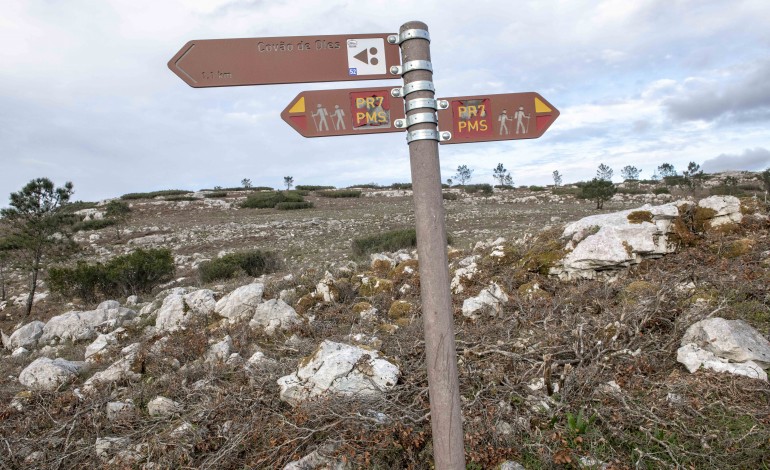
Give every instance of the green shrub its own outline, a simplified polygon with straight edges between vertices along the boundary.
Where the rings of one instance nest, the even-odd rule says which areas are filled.
[[[214,191],[203,195],[206,198],[222,198],[227,196],[228,192],[226,191]]]
[[[193,193],[192,191],[184,190],[161,190],[159,191],[140,193],[130,193],[122,195],[121,199],[127,200],[142,199],[151,199],[160,196],[166,197],[171,196],[179,196]]]
[[[77,223],[73,225],[73,229],[75,232],[84,231],[92,231],[97,230],[111,226],[115,225],[117,222],[112,219],[93,219],[91,220],[85,220]]]
[[[656,195],[665,194],[670,194],[670,192],[668,188],[664,187],[656,187],[658,188],[654,188],[652,192]]]
[[[493,187],[497,189],[508,190],[515,190],[515,187],[512,185],[503,184],[501,185],[496,185]]]
[[[201,263],[198,268],[201,281],[205,283],[211,281],[228,279],[242,273],[255,277],[274,272],[280,267],[281,263],[279,257],[273,252],[257,250],[251,250],[251,251],[231,253],[207,262]]]
[[[97,207],[97,202],[92,202],[77,201],[73,202],[69,202],[61,206],[61,210],[69,213],[73,213],[77,211],[85,209],[89,209]]]
[[[311,185],[296,185],[296,190],[313,191],[326,190],[330,190],[337,189],[333,186]]]
[[[444,192],[442,192],[442,197],[444,200],[448,200],[453,201],[458,200],[460,196],[456,193]]]
[[[602,210],[604,202],[610,200],[615,193],[616,189],[612,182],[594,177],[594,179],[584,184],[581,189],[580,197],[586,199],[596,202],[596,208]]]
[[[280,210],[294,210],[312,208],[314,207],[313,203],[304,201],[302,202],[281,202],[276,204],[275,209]]]
[[[531,185],[528,189],[531,191],[539,192],[547,190],[546,189],[546,188],[542,186],[535,185]]]
[[[320,191],[316,193],[319,197],[334,198],[356,198],[361,197],[363,191],[357,190],[336,190],[332,191],[328,190],[326,191]]]
[[[582,192],[580,187],[554,187],[551,191],[553,195],[558,195],[565,196],[570,195],[575,196],[579,196]]]
[[[190,201],[196,201],[199,199],[198,198],[190,196],[173,196],[169,197],[165,197],[164,200],[167,201],[173,202]]]
[[[636,195],[639,194],[644,194],[648,191],[638,188],[626,187],[624,188],[617,188],[617,193],[624,194]]]
[[[348,186],[346,189],[352,189],[356,188],[361,189],[383,189],[383,186],[380,185],[375,183],[367,183],[365,184],[360,184]]]
[[[242,208],[274,208],[277,204],[287,202],[304,202],[303,194],[293,191],[271,191],[251,194],[247,198],[241,205]]]
[[[483,195],[493,195],[493,187],[489,184],[475,184],[473,185],[467,185],[463,186],[464,191],[469,194],[477,193],[479,192]]]
[[[372,253],[387,251],[397,251],[404,248],[416,247],[416,229],[401,229],[386,232],[372,236],[354,239],[352,243],[353,252],[360,257]]]
[[[412,189],[412,183],[393,183],[390,187],[391,189],[398,190],[408,190]]]
[[[150,292],[156,286],[171,279],[175,270],[174,261],[170,251],[166,249],[158,249],[144,250],[139,249],[132,253],[114,258],[106,264],[99,263],[91,265],[81,261],[72,268],[60,267],[49,270],[49,284],[53,291],[68,297],[76,296],[87,302],[94,302],[100,294],[109,297],[124,296]]]

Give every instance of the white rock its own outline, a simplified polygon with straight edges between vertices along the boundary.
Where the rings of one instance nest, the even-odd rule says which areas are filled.
[[[735,362],[753,361],[765,369],[770,368],[770,342],[766,339],[756,330],[742,320],[728,320],[717,317],[705,319],[695,323],[687,329],[681,341],[681,345],[692,343],[705,350],[713,353],[717,356]]]
[[[170,433],[170,437],[178,439],[192,434],[194,433],[195,427],[190,423],[185,421],[185,422],[176,428]]]
[[[114,301],[106,301],[99,305],[96,310],[83,312],[73,311],[51,318],[43,328],[43,332],[38,342],[40,344],[49,343],[56,340],[60,341],[67,340],[77,341],[93,339],[99,331],[111,331],[120,326],[126,321],[136,317],[136,311],[121,307]]]
[[[400,374],[399,368],[394,364],[381,357],[379,352],[325,340],[319,346],[311,357],[301,362],[296,373],[279,378],[277,382],[280,387],[280,398],[293,405],[312,397],[328,393],[354,397],[368,397],[377,396],[394,387]]]
[[[85,356],[86,361],[96,354],[101,352],[107,348],[110,344],[114,344],[117,342],[114,336],[106,334],[99,334],[99,336],[90,344],[86,347]]]
[[[34,321],[24,325],[13,332],[7,340],[5,346],[9,350],[13,350],[22,347],[26,349],[34,349],[37,345],[39,338],[42,336],[45,323],[38,321]]]
[[[734,196],[713,196],[703,199],[698,202],[699,207],[711,209],[717,212],[715,216],[709,220],[710,227],[716,227],[724,224],[735,223],[740,223],[742,220],[742,215],[740,209],[740,200]]]
[[[262,301],[262,297],[264,290],[264,285],[260,283],[253,283],[238,288],[233,291],[218,301],[215,307],[215,311],[222,316],[227,318],[232,322],[238,321],[253,316],[257,307]]]
[[[680,347],[677,351],[677,361],[685,365],[689,372],[693,373],[701,367],[712,370],[716,372],[725,372],[737,375],[741,375],[766,381],[768,380],[767,375],[758,364],[752,361],[748,361],[740,363],[731,363],[726,359],[718,357],[711,352],[701,349],[695,344],[689,343]]]
[[[216,307],[217,303],[214,296],[214,292],[208,289],[200,289],[191,292],[184,295],[184,300],[187,305],[195,314],[202,315],[209,315],[213,313]]]
[[[130,439],[123,437],[105,437],[103,438],[97,438],[95,445],[95,450],[96,454],[102,462],[106,462],[110,459],[110,454],[118,451],[118,450],[126,448],[130,443]]]
[[[323,298],[324,302],[331,302],[336,301],[336,296],[332,288],[334,285],[334,279],[332,274],[327,271],[325,274],[324,279],[317,284],[315,294],[322,298]]]
[[[230,357],[232,346],[232,339],[228,334],[224,339],[212,345],[209,349],[206,354],[205,362],[212,364],[225,362]]]
[[[291,306],[279,299],[273,299],[258,305],[250,322],[249,326],[253,328],[263,328],[267,334],[272,335],[278,329],[284,330],[288,329],[292,326],[301,323],[301,318]]]
[[[40,357],[27,366],[19,375],[19,382],[27,388],[41,390],[54,390],[76,378],[78,374],[84,367],[84,363],[80,362],[70,361],[59,358],[53,360],[45,357]]]
[[[133,412],[135,409],[133,402],[129,401],[123,401],[121,402],[108,402],[106,406],[106,415],[108,420],[112,421],[119,418],[119,417],[127,415]]]
[[[478,271],[477,264],[474,262],[467,266],[462,268],[457,269],[453,278],[450,284],[450,287],[453,293],[458,294],[464,291],[463,281],[468,281],[472,279]]]
[[[15,349],[14,349],[11,355],[13,357],[22,357],[26,356],[30,354],[29,350],[23,347],[19,347]]]
[[[298,460],[289,463],[283,467],[283,470],[309,470],[313,469],[322,470],[344,470],[350,468],[345,463],[334,459],[330,457],[336,449],[334,445],[327,444]]]
[[[393,259],[383,253],[378,253],[376,254],[371,254],[370,257],[371,262],[370,265],[371,268],[375,268],[376,265],[381,264],[387,264],[390,268],[394,267],[395,263]]]
[[[115,362],[106,369],[92,375],[83,385],[84,391],[90,391],[94,389],[96,385],[101,384],[112,383],[123,380],[136,381],[141,378],[141,374],[133,371],[133,367],[137,357],[138,352],[141,346],[141,343],[134,343],[120,350],[122,357]]]
[[[183,407],[178,402],[162,396],[157,396],[150,401],[147,405],[148,413],[152,416],[168,416],[181,411]]]
[[[513,461],[506,461],[501,464],[500,465],[499,470],[526,470],[524,466],[523,466],[517,462]]]
[[[464,316],[475,320],[485,313],[488,313],[494,316],[499,315],[502,311],[503,304],[507,303],[509,298],[496,283],[491,283],[489,287],[482,289],[478,296],[465,299],[462,308],[462,312]]]

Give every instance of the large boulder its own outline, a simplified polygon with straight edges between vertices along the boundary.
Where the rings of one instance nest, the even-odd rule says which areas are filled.
[[[272,299],[258,305],[249,326],[253,328],[263,328],[266,333],[271,335],[278,329],[286,330],[292,326],[301,323],[302,319],[292,307],[280,299]]]
[[[233,291],[221,299],[216,303],[215,310],[218,314],[229,319],[232,323],[253,316],[257,307],[262,301],[262,297],[264,290],[264,285],[261,283],[253,283],[238,288]]]
[[[491,283],[487,288],[482,289],[478,296],[465,299],[462,306],[462,312],[464,316],[474,320],[486,313],[495,316],[499,315],[502,311],[503,306],[509,299],[506,293],[501,289],[499,285],[495,283]]]
[[[13,332],[4,345],[9,350],[14,350],[20,347],[30,350],[36,348],[39,338],[42,336],[45,323],[38,321],[34,321],[24,325]]]
[[[380,356],[379,352],[345,344],[324,340],[312,356],[301,361],[298,369],[295,373],[279,378],[277,382],[280,387],[280,398],[293,405],[310,398],[324,394],[335,394],[353,397],[375,397],[394,387],[400,374],[398,366]]]
[[[716,372],[724,372],[767,381],[768,377],[765,371],[755,361],[748,361],[737,363],[731,362],[724,358],[719,357],[711,352],[700,348],[691,342],[680,347],[677,351],[677,361],[681,363],[687,368],[690,373],[694,373],[701,368],[712,370]]]
[[[26,387],[37,390],[45,390],[49,391],[54,390],[76,378],[78,374],[84,366],[84,362],[70,361],[59,358],[53,360],[45,357],[40,357],[26,367],[19,376],[19,382]]]
[[[740,362],[753,361],[766,370],[770,367],[770,342],[747,323],[742,320],[728,320],[717,317],[697,321],[687,329],[681,341],[681,345],[691,344],[732,362]]]
[[[672,221],[680,214],[675,202],[658,206],[645,205],[639,208],[607,214],[600,214],[583,218],[566,226],[561,237],[568,239],[565,249],[568,253],[550,272],[564,279],[581,278],[595,278],[598,272],[625,268],[631,265],[640,263],[643,259],[660,257],[674,251],[675,247],[668,242],[667,235],[671,232]]]
[[[121,326],[125,321],[133,319],[136,315],[136,311],[121,307],[116,301],[106,301],[99,305],[95,310],[82,312],[78,311],[72,311],[52,318],[46,323],[38,343],[43,344],[59,341],[70,340],[74,341],[89,340],[95,338],[99,332],[109,332]]]
[[[740,209],[740,200],[734,196],[713,196],[700,200],[697,205],[701,208],[710,209],[714,211],[714,215],[707,220],[708,226],[712,228],[722,225],[740,223],[743,216]]]

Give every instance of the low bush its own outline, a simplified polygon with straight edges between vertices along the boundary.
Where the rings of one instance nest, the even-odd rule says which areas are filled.
[[[207,262],[201,263],[198,268],[201,281],[205,283],[217,280],[223,280],[232,278],[241,273],[255,277],[274,272],[281,266],[280,258],[274,253],[269,251],[252,250],[243,252],[231,253]]]
[[[643,189],[630,187],[621,187],[617,188],[617,193],[622,194],[628,194],[632,195],[645,194],[647,191]]]
[[[294,187],[298,190],[311,191],[328,190],[330,190],[337,189],[333,186],[311,185],[297,185]]]
[[[391,189],[400,190],[408,190],[412,189],[412,183],[393,183],[390,187]]]
[[[106,297],[125,296],[151,292],[157,285],[172,279],[175,268],[173,257],[168,249],[157,249],[143,250],[139,249],[127,255],[117,257],[104,264],[99,263],[92,265],[82,262],[78,262],[75,267],[54,267],[49,270],[49,283],[51,290],[66,297],[78,297],[87,302],[95,302],[99,296]]]
[[[652,192],[656,195],[665,194],[670,194],[670,192],[668,188],[664,187],[656,187],[658,188],[654,188]]]
[[[416,246],[416,229],[401,229],[385,232],[380,234],[354,239],[352,243],[353,252],[359,256],[364,256],[371,253],[390,251],[396,251],[406,248],[411,248]]]
[[[313,208],[315,206],[310,202],[304,201],[302,202],[281,202],[275,205],[275,209],[280,210],[293,210]]]
[[[115,225],[117,222],[112,219],[93,219],[91,220],[85,220],[77,223],[73,225],[73,229],[75,232],[84,231],[92,231],[97,230],[111,226]]]
[[[356,198],[361,197],[363,191],[357,190],[328,190],[326,191],[320,191],[316,193],[319,197],[334,198]]]
[[[241,205],[242,208],[274,208],[277,204],[287,202],[305,202],[302,194],[292,191],[272,191],[270,192],[262,192],[249,195],[245,201]]]
[[[554,187],[551,191],[553,195],[568,196],[566,195],[578,196],[582,193],[581,188],[577,187]]]
[[[228,192],[226,191],[214,191],[203,195],[206,198],[222,198],[227,196]]]
[[[494,188],[504,190],[515,190],[515,187],[512,185],[508,185],[505,184],[501,185],[495,185]]]
[[[167,201],[173,202],[190,201],[196,201],[199,199],[198,198],[190,196],[173,196],[169,197],[165,197],[164,200]]]
[[[729,185],[721,185],[710,188],[709,193],[711,195],[716,195],[720,196],[729,195],[740,197],[747,195],[743,190],[739,189],[737,186]]]
[[[127,200],[144,199],[151,199],[160,196],[166,197],[173,196],[179,196],[193,193],[192,191],[184,190],[161,190],[159,191],[140,193],[130,193],[122,195],[121,199]]]
[[[475,184],[473,185],[465,185],[463,188],[465,192],[469,194],[480,193],[483,195],[493,195],[493,187],[489,184]]]
[[[461,197],[456,193],[446,192],[442,192],[442,197],[444,200],[448,200],[453,201],[457,200]]]
[[[542,186],[535,185],[531,185],[528,189],[531,191],[539,192],[547,190],[546,189],[546,188]]]
[[[97,207],[97,202],[92,202],[77,201],[73,202],[69,202],[61,206],[61,210],[69,213],[73,213],[77,211],[85,209],[89,209]]]
[[[367,183],[365,184],[360,184],[348,186],[346,189],[352,189],[356,188],[361,189],[381,189],[385,188],[381,185],[374,183]]]

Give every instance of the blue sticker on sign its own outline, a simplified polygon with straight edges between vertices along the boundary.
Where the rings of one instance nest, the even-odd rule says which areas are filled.
[[[358,75],[357,74],[357,68],[349,68],[349,75],[354,76]]]

